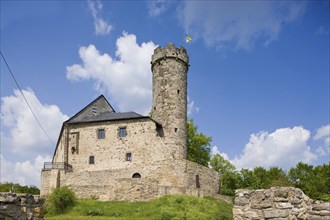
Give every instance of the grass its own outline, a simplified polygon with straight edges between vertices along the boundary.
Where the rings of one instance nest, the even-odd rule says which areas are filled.
[[[201,198],[189,196],[165,196],[158,199],[144,202],[103,201],[98,201],[90,199],[84,199],[78,200],[78,204],[72,209],[68,213],[56,216],[46,215],[45,220],[67,220],[82,219],[102,220],[106,219],[127,220],[173,220],[178,219],[197,220],[220,220],[233,219],[232,214],[232,205],[222,200],[219,200],[212,197],[207,197]]]

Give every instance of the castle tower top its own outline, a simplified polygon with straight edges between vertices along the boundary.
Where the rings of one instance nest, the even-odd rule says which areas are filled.
[[[155,63],[160,61],[161,60],[169,58],[173,58],[177,60],[180,60],[188,66],[189,66],[189,58],[187,52],[185,48],[181,46],[180,48],[176,48],[174,44],[170,43],[166,45],[165,48],[158,47],[154,50],[154,54],[152,55],[151,66],[152,71]]]

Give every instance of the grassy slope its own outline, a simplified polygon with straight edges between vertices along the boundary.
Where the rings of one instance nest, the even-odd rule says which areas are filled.
[[[153,219],[157,220],[178,219],[196,219],[200,220],[225,219],[232,219],[232,205],[226,202],[209,197],[203,198],[188,196],[165,196],[158,199],[146,202],[127,202],[111,201],[107,202],[97,201],[89,199],[79,200],[79,203],[67,214],[56,216],[52,216],[46,215],[44,219],[49,220],[59,219],[63,220],[68,219],[68,220],[79,219],[117,219],[138,220],[147,219],[145,220]],[[92,213],[100,215],[92,216]]]

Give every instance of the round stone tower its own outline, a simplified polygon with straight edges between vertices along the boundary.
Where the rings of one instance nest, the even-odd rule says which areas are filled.
[[[158,47],[154,50],[154,54],[152,55],[151,68],[153,75],[153,95],[152,118],[162,125],[162,131],[159,133],[163,136],[166,148],[165,150],[167,159],[186,159],[187,151],[187,75],[189,64],[189,58],[186,49],[182,47],[178,48],[175,48],[174,44],[167,44],[165,48]]]

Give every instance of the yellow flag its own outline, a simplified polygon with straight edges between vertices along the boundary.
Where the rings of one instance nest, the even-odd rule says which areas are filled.
[[[190,36],[186,36],[186,43],[189,43],[192,39],[192,37]]]

